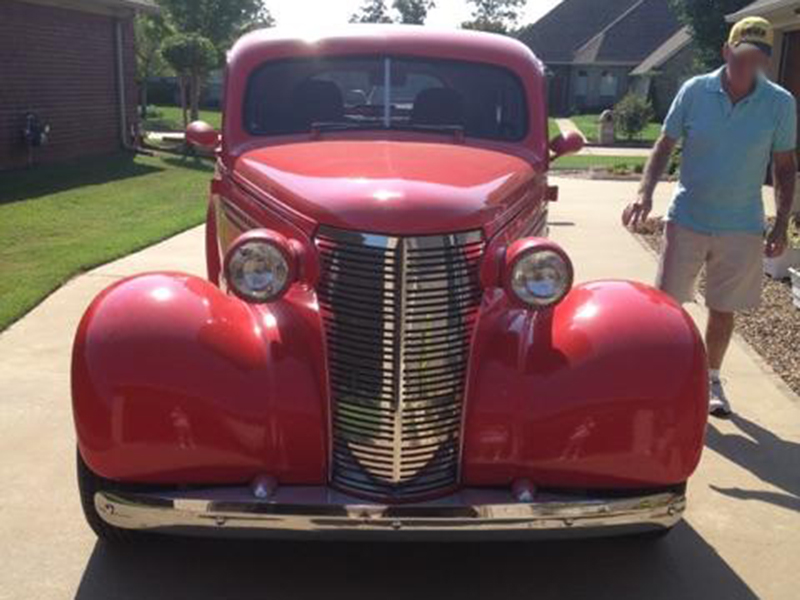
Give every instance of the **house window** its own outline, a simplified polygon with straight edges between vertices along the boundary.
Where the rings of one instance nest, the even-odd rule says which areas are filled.
[[[609,71],[603,71],[601,76],[600,85],[600,95],[606,97],[615,97],[617,94],[617,78],[615,74]]]
[[[588,92],[588,73],[582,70],[578,71],[575,88],[575,95],[585,97]]]

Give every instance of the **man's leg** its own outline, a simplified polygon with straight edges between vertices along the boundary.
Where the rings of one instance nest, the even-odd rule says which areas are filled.
[[[716,416],[729,416],[732,412],[721,382],[719,373],[734,330],[734,312],[755,308],[759,305],[763,280],[763,242],[759,236],[743,234],[715,235],[707,265],[706,302],[709,309],[709,318],[706,333],[706,343],[710,374],[710,413]]]
[[[696,292],[695,287],[696,281],[709,252],[711,241],[710,237],[693,231],[672,222],[668,222],[665,229],[658,271],[655,284],[657,288],[665,292],[681,304],[694,301]]]
[[[706,345],[708,358],[709,368],[712,372],[720,370],[734,329],[734,313],[715,310],[710,308],[706,332]]]

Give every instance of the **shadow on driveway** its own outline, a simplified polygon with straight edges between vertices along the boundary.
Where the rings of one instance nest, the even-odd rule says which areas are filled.
[[[720,493],[742,500],[758,500],[795,511],[800,511],[800,443],[785,440],[768,430],[742,416],[735,414],[730,419],[742,433],[730,434],[724,433],[712,425],[707,428],[706,445],[731,461],[752,473],[762,480],[773,485],[783,491],[748,490],[737,488],[724,488],[712,485],[712,489]]]
[[[666,540],[654,543],[635,539],[615,539],[526,543],[413,544],[409,543],[260,542],[165,538],[150,545],[117,549],[98,542],[90,558],[77,593],[76,600],[214,598],[318,599],[322,597],[383,599],[390,598],[506,598],[539,600],[550,598],[634,599],[721,598],[732,600],[756,598],[755,594],[702,538],[686,522],[679,524]]]

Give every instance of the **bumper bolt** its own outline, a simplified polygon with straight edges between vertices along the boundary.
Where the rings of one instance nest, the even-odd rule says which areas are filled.
[[[251,490],[254,497],[261,500],[265,500],[271,497],[274,493],[277,487],[277,480],[273,477],[269,475],[260,475],[255,478],[251,484]]]
[[[529,479],[516,479],[512,485],[512,494],[517,501],[523,503],[530,503],[534,501],[537,492],[536,487]]]

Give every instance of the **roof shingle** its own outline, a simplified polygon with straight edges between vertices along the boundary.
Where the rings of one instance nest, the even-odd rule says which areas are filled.
[[[681,26],[666,0],[606,0],[602,3],[595,0],[564,0],[564,2],[539,21],[521,32],[520,39],[529,45],[545,63],[567,62],[574,64],[608,63],[637,65],[679,30]]]
[[[575,51],[621,14],[635,4],[638,0],[605,0],[601,2],[597,0],[565,0],[536,22],[523,28],[518,35],[519,39],[528,45],[540,59],[546,62],[571,62]]]

